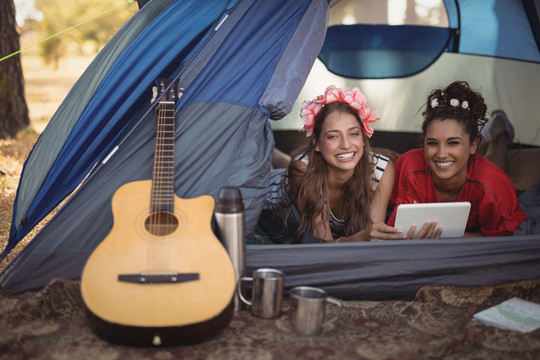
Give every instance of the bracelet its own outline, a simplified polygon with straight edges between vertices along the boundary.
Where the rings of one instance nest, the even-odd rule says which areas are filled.
[[[335,243],[339,243],[340,240],[344,238],[343,237],[339,237],[335,242]]]

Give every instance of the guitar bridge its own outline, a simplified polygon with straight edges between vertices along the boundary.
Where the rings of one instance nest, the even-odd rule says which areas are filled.
[[[118,281],[131,283],[142,284],[158,284],[179,283],[197,280],[199,280],[199,273],[189,273],[167,272],[142,272],[138,274],[122,274],[118,275]]]

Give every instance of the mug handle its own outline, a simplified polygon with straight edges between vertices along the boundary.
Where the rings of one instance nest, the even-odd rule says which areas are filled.
[[[291,308],[291,304],[290,301],[287,305],[283,305],[282,308],[282,312],[284,313],[288,312]]]
[[[241,287],[242,282],[247,281],[253,281],[253,277],[241,277],[237,283],[237,292],[239,297],[241,301],[250,306],[252,305],[252,302],[246,299],[243,295],[242,290],[242,285]]]
[[[326,301],[335,305],[339,307],[341,307],[343,302],[342,300],[334,297],[333,297],[330,296],[325,299]],[[338,315],[337,315],[332,318],[324,322],[322,325],[325,326],[333,322],[337,319]]]

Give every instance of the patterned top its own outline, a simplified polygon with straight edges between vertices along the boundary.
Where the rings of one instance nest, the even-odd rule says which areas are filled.
[[[260,229],[263,231],[265,236],[275,243],[285,243],[296,236],[296,231],[301,222],[301,217],[295,205],[288,206],[290,202],[287,192],[281,184],[284,180],[285,187],[288,191],[288,179],[286,169],[277,169],[270,172],[270,183],[266,198],[265,204],[258,223]],[[389,161],[389,158],[380,154],[371,153],[374,164],[374,174],[373,189],[376,189]],[[346,224],[346,220],[337,218],[330,212],[331,217],[329,221],[331,230],[334,237],[343,236],[343,230]],[[307,164],[308,160],[305,155],[301,155],[294,158]]]

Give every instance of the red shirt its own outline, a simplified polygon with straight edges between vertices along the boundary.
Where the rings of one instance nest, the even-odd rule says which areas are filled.
[[[474,154],[470,158],[467,170],[467,179],[455,201],[467,201],[471,203],[471,207],[466,228],[468,232],[480,230],[484,236],[498,236],[511,235],[527,217],[519,205],[514,185],[506,173],[490,161],[478,154]],[[440,202],[437,195],[430,169],[425,160],[423,149],[414,149],[400,156],[396,163],[396,177],[390,201],[390,206],[395,206],[388,222],[389,226],[394,224],[398,204],[423,203]]]

